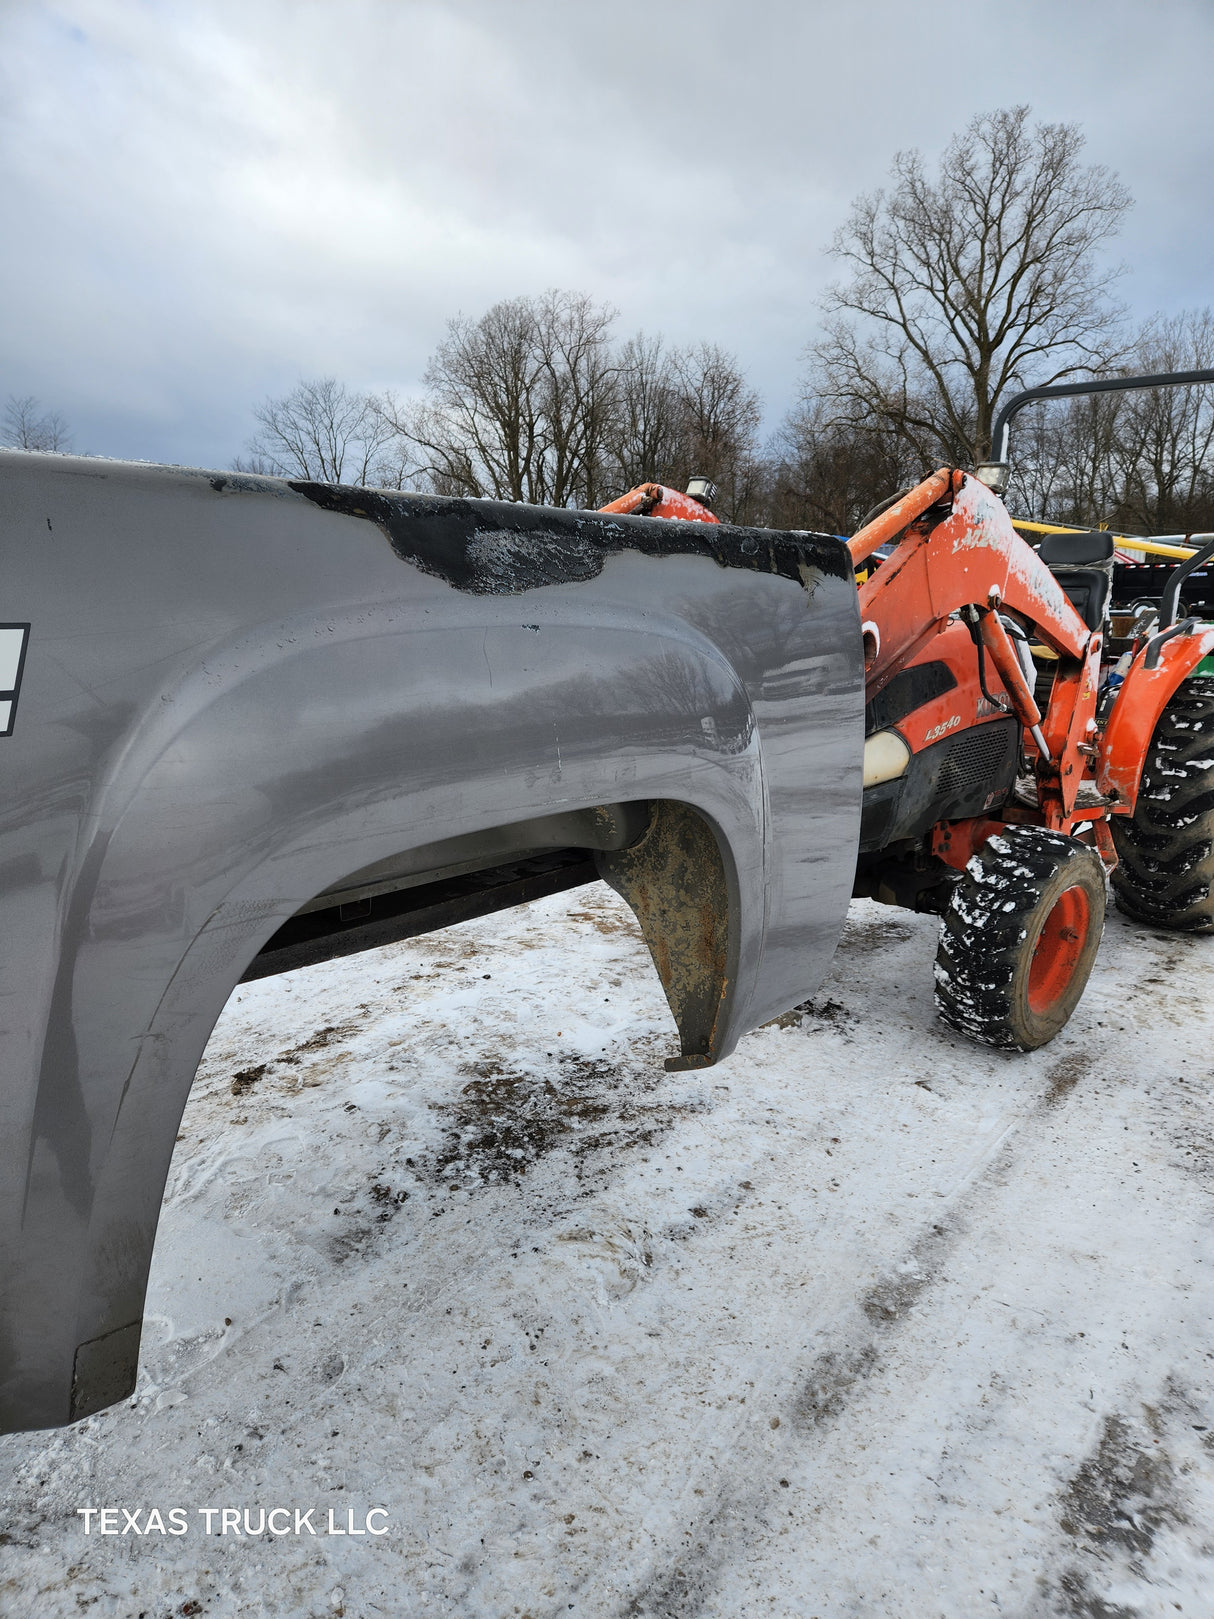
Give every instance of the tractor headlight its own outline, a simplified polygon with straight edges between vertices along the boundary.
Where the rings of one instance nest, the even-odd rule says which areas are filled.
[[[881,731],[867,738],[864,745],[863,762],[863,784],[865,788],[901,777],[908,767],[911,756],[910,749],[900,735],[893,731]]]

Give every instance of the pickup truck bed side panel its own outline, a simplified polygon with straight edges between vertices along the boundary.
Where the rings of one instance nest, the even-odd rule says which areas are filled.
[[[124,1396],[133,1382],[148,1265],[178,1122],[202,1051],[219,1012],[259,948],[301,906],[351,873],[428,842],[603,803],[669,800],[697,811],[714,831],[729,888],[729,984],[711,1057],[725,1057],[744,1032],[813,991],[826,968],[846,909],[858,830],[862,687],[855,595],[842,547],[826,538],[715,530],[710,545],[688,525],[345,491],[169,469],[0,453],[0,618],[31,625],[13,732],[0,739],[0,1257],[0,1431],[63,1424]]]

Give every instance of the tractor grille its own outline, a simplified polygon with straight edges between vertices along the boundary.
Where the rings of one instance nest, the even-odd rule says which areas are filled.
[[[1015,727],[998,721],[992,721],[965,731],[953,739],[937,779],[937,789],[941,795],[967,794],[982,783],[1001,782],[1008,766],[1014,759],[1017,736]]]
[[[998,808],[1005,800],[1014,783],[1019,752],[1020,727],[1012,717],[992,719],[932,745],[912,757],[905,776],[864,790],[860,854],[871,853],[902,841],[920,839],[936,822],[974,817]]]

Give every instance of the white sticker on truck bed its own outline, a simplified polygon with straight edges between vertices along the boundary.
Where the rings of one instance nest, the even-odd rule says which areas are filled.
[[[12,731],[30,627],[27,623],[0,625],[0,736],[10,735]]]

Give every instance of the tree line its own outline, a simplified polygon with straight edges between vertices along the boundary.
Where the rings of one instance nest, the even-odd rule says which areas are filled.
[[[72,437],[65,420],[59,412],[51,409],[43,410],[35,396],[9,396],[0,423],[0,444],[20,449],[52,453],[68,453],[72,447]]]
[[[1154,318],[1133,330],[1113,295],[1121,270],[1102,253],[1132,202],[1116,175],[1082,161],[1083,137],[1074,124],[1033,124],[1027,106],[976,117],[948,146],[934,174],[915,151],[896,156],[887,187],[856,199],[831,248],[843,274],[826,295],[823,334],[808,348],[798,400],[766,444],[759,441],[762,405],[735,356],[708,342],[673,348],[654,335],[615,336],[615,310],[565,290],[499,302],[478,319],[452,319],[425,372],[418,401],[353,393],[330,377],[260,406],[246,467],[463,495],[592,507],[645,480],[682,487],[693,472],[715,480],[719,514],[739,523],[853,532],[873,505],[942,463],[975,465],[989,456],[998,406],[1022,388],[1061,380],[1214,366],[1214,318],[1207,309]],[[1032,407],[1016,421],[1010,506],[1041,519],[1154,533],[1214,528],[1214,388],[1105,395]]]
[[[357,394],[332,377],[302,382],[287,396],[268,400],[254,412],[259,429],[237,467],[249,470],[538,504],[594,507],[640,482],[655,480],[682,487],[694,473],[713,478],[730,513],[758,513],[760,400],[731,354],[707,342],[678,348],[641,332],[621,340],[615,336],[616,311],[582,294],[554,289],[541,296],[501,300],[478,319],[454,318],[424,372],[422,398],[403,402],[391,394]]]
[[[977,117],[949,143],[933,173],[916,151],[897,154],[886,187],[856,198],[830,249],[842,273],[823,300],[823,330],[806,351],[797,401],[765,443],[760,436],[764,408],[736,356],[710,342],[671,346],[659,334],[617,334],[618,312],[582,293],[564,290],[501,300],[481,316],[451,319],[413,399],[359,391],[332,377],[311,379],[255,408],[257,430],[236,468],[302,478],[543,504],[595,507],[643,481],[682,487],[694,473],[715,481],[719,516],[740,523],[852,533],[875,504],[942,464],[975,465],[988,457],[998,407],[1020,389],[1052,382],[1214,366],[1214,315],[1196,309],[1131,326],[1114,295],[1121,270],[1104,252],[1132,203],[1128,191],[1107,168],[1083,162],[1083,135],[1073,123],[1032,123],[1029,107],[1016,106]],[[1013,428],[1012,511],[1040,519],[1154,534],[1214,529],[1214,387],[1102,395],[1031,406]],[[60,448],[66,425],[28,400],[11,402],[31,448]]]

